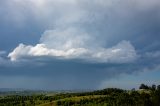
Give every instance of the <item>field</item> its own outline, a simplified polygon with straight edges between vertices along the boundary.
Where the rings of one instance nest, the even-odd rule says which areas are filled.
[[[43,92],[41,91],[37,92],[33,92],[28,94],[23,92],[17,94],[17,92],[12,92],[12,95],[8,95],[9,93],[4,95],[3,96],[1,92],[0,101],[0,106],[160,106],[160,86],[154,87],[156,86],[148,87],[146,88],[142,86],[143,87],[139,90],[124,90],[116,88],[109,88],[101,90],[92,91],[88,92]]]

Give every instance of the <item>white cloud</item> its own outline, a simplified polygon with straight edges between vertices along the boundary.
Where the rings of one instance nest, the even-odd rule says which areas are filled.
[[[8,56],[11,60],[11,61],[15,61],[23,59],[25,57],[32,56],[36,57],[43,56],[51,56],[56,58],[71,59],[81,59],[85,61],[94,62],[98,62],[115,63],[123,63],[130,62],[134,61],[137,57],[137,56],[136,52],[134,48],[130,43],[131,42],[125,41],[123,41],[118,44],[117,45],[110,48],[100,48],[102,47],[92,49],[88,48],[79,47],[75,48],[73,47],[62,49],[49,48],[44,44],[38,44],[35,46],[29,46],[22,44],[21,44],[12,51]],[[60,44],[59,46],[61,46]]]
[[[91,36],[85,32],[81,31],[81,29],[69,27],[70,28],[64,29],[62,28],[53,30],[49,30],[45,31],[41,38],[40,37],[40,42],[44,44],[49,48],[60,49],[58,50],[65,49],[63,50],[74,48],[80,48],[88,45],[90,40],[92,40]]]
[[[103,48],[94,54],[93,55],[93,56],[96,60],[105,62],[118,63],[125,63],[134,61],[137,57],[138,57],[134,48],[129,41],[123,41],[114,46],[110,48]]]
[[[23,57],[32,56],[50,56],[59,57],[70,58],[74,58],[78,57],[83,54],[87,52],[87,50],[83,48],[73,48],[65,50],[51,49],[48,48],[44,45],[46,44],[38,44],[35,46],[29,46],[22,44],[20,44],[17,48],[13,49],[15,50],[9,54],[8,57],[10,57],[12,61],[17,61],[15,60],[23,59]]]

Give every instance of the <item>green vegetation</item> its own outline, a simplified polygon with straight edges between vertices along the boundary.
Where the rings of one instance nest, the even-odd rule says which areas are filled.
[[[124,90],[116,88],[108,88],[103,90],[99,90],[91,92],[73,93],[60,93],[52,95],[46,94],[41,94],[43,95],[38,94],[30,95],[15,95],[1,96],[0,99],[0,106],[160,106],[160,86],[159,84],[156,88],[156,85],[152,85],[151,87],[143,84],[141,84],[139,88],[141,89],[139,90]]]

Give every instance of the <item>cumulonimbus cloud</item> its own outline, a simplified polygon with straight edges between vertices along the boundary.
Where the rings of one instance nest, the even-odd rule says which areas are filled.
[[[103,35],[97,31],[89,31],[91,30],[85,26],[87,25],[91,26],[93,24],[98,25],[99,21],[102,25],[101,21],[107,21],[101,17],[106,17],[105,15],[107,11],[109,16],[109,10],[115,6],[113,5],[117,5],[118,1],[112,2],[109,0],[100,0],[102,1],[95,0],[88,6],[86,5],[87,1],[71,0],[67,1],[61,0],[52,0],[54,1],[48,0],[41,0],[35,1],[31,0],[22,2],[19,0],[14,0],[12,3],[18,5],[19,8],[26,7],[26,11],[31,11],[33,17],[37,20],[43,21],[47,23],[51,23],[54,28],[51,30],[46,30],[39,40],[41,41],[34,46],[32,45],[27,45],[21,44],[12,51],[8,56],[12,61],[17,61],[29,56],[39,57],[42,56],[51,56],[55,58],[72,59],[81,59],[85,61],[117,63],[125,63],[134,61],[138,57],[135,49],[133,45],[127,40],[120,40],[117,44],[107,47],[103,46],[104,41],[106,43],[110,37],[110,35]],[[15,13],[22,14],[20,10],[16,9],[12,12]],[[42,14],[38,14],[40,10],[42,10]],[[103,13],[99,14],[99,12],[100,11]],[[33,7],[37,7],[34,10]],[[93,33],[99,33],[98,35]],[[94,10],[94,5],[96,6]],[[52,19],[49,18],[52,17]]]
[[[41,43],[38,44],[34,46],[30,45],[19,44],[19,46],[14,49],[8,56],[12,61],[15,61],[23,59],[25,57],[32,56],[36,57],[45,56],[49,56],[57,58],[68,59],[81,59],[85,61],[94,62],[99,62],[118,63],[123,63],[130,62],[134,61],[137,57],[136,51],[135,49],[129,41],[122,41],[115,45],[109,48],[105,48],[100,45],[93,44],[97,41],[91,39],[91,35],[90,35],[86,33],[80,32],[77,30],[73,28],[70,29],[63,30],[53,30],[47,31],[42,35],[41,39]]]
[[[9,53],[8,57],[12,61],[19,61],[21,62],[10,62],[12,66],[8,68],[8,60],[6,66],[1,68],[1,74],[8,77],[2,79],[2,86],[7,84],[12,87],[17,83],[20,81],[24,84],[23,77],[18,79],[14,82],[10,75],[16,75],[15,78],[18,76],[27,76],[25,80],[25,85],[35,86],[37,83],[46,88],[53,88],[55,87],[64,88],[69,85],[68,89],[75,87],[79,88],[81,87],[90,88],[92,86],[97,86],[101,81],[115,77],[116,77],[123,73],[130,74],[136,72],[141,72],[144,70],[150,71],[151,70],[159,70],[160,57],[159,46],[159,22],[160,16],[159,12],[160,0],[154,0],[150,1],[142,0],[22,0],[0,0],[0,11],[2,22],[6,20],[7,26],[11,24],[15,27],[20,26],[25,26],[23,34],[28,35],[25,28],[30,27],[31,31],[44,32],[40,38],[39,42],[25,42],[29,39],[22,38],[25,40]],[[39,77],[44,77],[43,81],[36,80],[36,83],[31,84],[30,82],[34,82],[35,78]],[[34,30],[38,27],[41,31]],[[13,86],[11,86],[10,81],[13,81]],[[15,36],[16,42],[20,42]],[[20,61],[27,59],[28,61]],[[8,83],[4,82],[8,79]],[[31,81],[27,80],[33,78]],[[32,33],[30,36],[32,39]],[[11,35],[13,35],[11,30]],[[153,51],[157,50],[157,52]]]

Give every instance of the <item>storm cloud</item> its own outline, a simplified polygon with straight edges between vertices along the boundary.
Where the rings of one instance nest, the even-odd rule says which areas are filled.
[[[66,0],[22,0],[11,0],[13,1],[6,0],[4,1],[0,1],[0,13],[2,17],[0,19],[3,23],[0,28],[6,28],[6,32],[9,30],[9,34],[5,34],[11,39],[14,38],[13,45],[7,46],[7,39],[5,39],[0,44],[10,48],[14,45],[15,47],[9,50],[7,49],[8,56],[6,55],[2,57],[0,51],[0,63],[2,59],[6,61],[3,65],[0,64],[1,69],[0,70],[2,78],[1,79],[9,78],[10,75],[12,79],[20,78],[21,79],[23,75],[25,80],[19,83],[17,79],[12,82],[25,86],[22,82],[26,82],[30,85],[27,79],[30,79],[38,83],[37,79],[41,79],[42,83],[37,85],[42,88],[48,88],[53,89],[87,88],[95,88],[101,84],[105,80],[116,77],[122,74],[130,74],[142,72],[145,70],[150,71],[159,70],[160,62],[160,44],[159,42],[160,38],[159,34],[160,26],[160,0],[154,0],[150,1],[142,0]],[[15,34],[21,30],[21,34],[26,35],[20,37],[12,34]],[[13,29],[7,29],[10,24],[13,28]],[[53,82],[55,86],[49,85]],[[1,36],[0,38],[7,38],[7,37]],[[38,32],[33,34],[34,31]],[[71,82],[68,85],[67,82]]]

